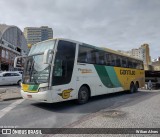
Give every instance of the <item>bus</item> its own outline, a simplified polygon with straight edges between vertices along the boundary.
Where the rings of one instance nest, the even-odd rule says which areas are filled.
[[[97,47],[77,41],[59,38],[60,39],[53,39],[41,42],[36,44],[32,46],[28,55],[24,57],[16,57],[14,63],[14,67],[19,68],[23,68],[23,74],[21,86],[21,94],[23,98],[40,102],[52,103],[70,100],[77,100],[78,104],[83,104],[87,102],[90,97],[105,94],[123,91],[127,90],[131,93],[137,92],[138,88],[144,87],[145,81],[145,77],[143,63],[141,60],[128,56],[119,53],[110,49]]]
[[[152,89],[160,89],[160,71],[146,70],[145,73],[145,84],[148,85],[149,79],[152,83]],[[148,87],[147,88],[148,90]]]

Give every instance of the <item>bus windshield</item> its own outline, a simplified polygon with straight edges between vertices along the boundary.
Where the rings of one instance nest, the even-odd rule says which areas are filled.
[[[50,65],[48,64],[43,64],[43,54],[46,49],[53,49],[54,47],[54,45],[55,41],[51,40],[53,41],[49,41],[45,43],[39,43],[35,45],[33,45],[29,53],[29,57],[26,58],[24,69],[23,78],[23,83],[26,84],[35,84],[48,83],[49,81]]]

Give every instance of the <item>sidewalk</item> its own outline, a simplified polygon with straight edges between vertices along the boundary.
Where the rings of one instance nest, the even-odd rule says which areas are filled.
[[[74,131],[70,131],[76,133],[74,134],[61,134],[47,135],[43,137],[53,137],[51,136],[58,137],[79,137],[83,136],[84,137],[88,137],[91,135],[86,132],[88,131],[93,133],[92,136],[95,137],[99,136],[103,137],[107,136],[111,137],[115,136],[117,137],[121,137],[126,136],[124,137],[132,136],[130,137],[137,136],[144,136],[151,137],[149,136],[159,137],[159,135],[160,129],[159,131],[160,123],[160,108],[159,110],[160,104],[160,99],[159,101],[160,95],[160,90],[154,90],[148,91],[150,90],[146,90],[141,92],[148,92],[152,93],[145,96],[142,96],[138,98],[135,99],[137,100],[127,101],[127,98],[123,101],[125,102],[120,102],[116,105],[110,108],[106,108],[99,111],[98,112],[87,115],[83,118],[79,120],[74,122],[71,124],[64,127],[65,128],[75,128],[75,131]],[[152,130],[156,131],[156,134],[152,132],[144,135],[143,133],[139,134],[137,133],[136,135],[136,131],[140,128],[141,128],[148,131],[152,128],[156,128]],[[115,134],[111,131],[117,131],[121,129],[117,129],[122,127],[121,131],[126,132],[126,134]],[[108,129],[109,130],[111,134],[104,134],[108,132],[103,132]],[[127,134],[127,129],[134,133],[130,134]],[[85,132],[87,134],[79,134],[80,131]],[[76,131],[76,127],[77,129],[78,127],[79,131]],[[136,96],[136,93],[131,95]],[[130,100],[130,98],[128,98],[128,100]],[[105,129],[102,128],[107,128]],[[157,133],[158,130],[158,135]]]
[[[22,98],[22,97],[20,93],[20,87],[3,87],[1,88],[0,86],[0,101],[4,101],[9,100]]]

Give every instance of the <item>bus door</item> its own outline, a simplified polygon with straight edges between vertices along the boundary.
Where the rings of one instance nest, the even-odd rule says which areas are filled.
[[[65,41],[60,40],[58,43],[57,50],[55,57],[54,66],[52,77],[52,85],[55,93],[52,94],[54,100],[54,94],[58,94],[59,96],[59,98],[57,99],[61,100],[72,99],[76,93],[76,82],[75,77],[73,74],[75,58],[76,46],[76,44],[71,42]]]

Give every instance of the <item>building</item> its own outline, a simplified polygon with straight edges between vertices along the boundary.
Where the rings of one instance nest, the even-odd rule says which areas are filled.
[[[150,70],[151,68],[151,61],[150,52],[149,45],[148,44],[145,44],[141,45],[141,47],[137,49],[132,49],[132,56],[134,56],[135,57],[143,60],[145,70]]]
[[[132,49],[131,52],[132,54],[131,55],[137,58],[142,59],[145,65],[151,65],[151,61],[150,52],[149,45],[148,44],[145,44],[141,45],[141,47],[137,49]]]
[[[44,40],[52,39],[53,37],[53,32],[52,28],[50,28],[47,26],[43,26],[41,27],[28,27],[24,28],[24,35],[27,41],[28,46],[30,49],[31,45],[38,43],[37,42],[45,41]]]
[[[159,58],[155,60],[152,62],[153,70],[158,71],[160,71],[160,56]]]
[[[141,48],[137,49],[132,49],[131,51],[131,55],[135,57],[136,58],[143,59],[142,55],[143,57],[142,53],[143,55],[142,51],[143,52]]]
[[[149,65],[151,65],[151,59],[149,45],[147,44],[143,44],[142,46],[141,44],[140,51],[141,49],[142,58],[144,62],[144,64]]]
[[[14,60],[16,56],[27,55],[28,52],[27,43],[22,31],[17,27],[15,26],[11,26],[3,24],[0,24],[0,71],[3,71],[14,70],[13,66],[14,62]]]
[[[131,51],[127,51],[119,50],[117,51],[125,55],[131,56]]]

